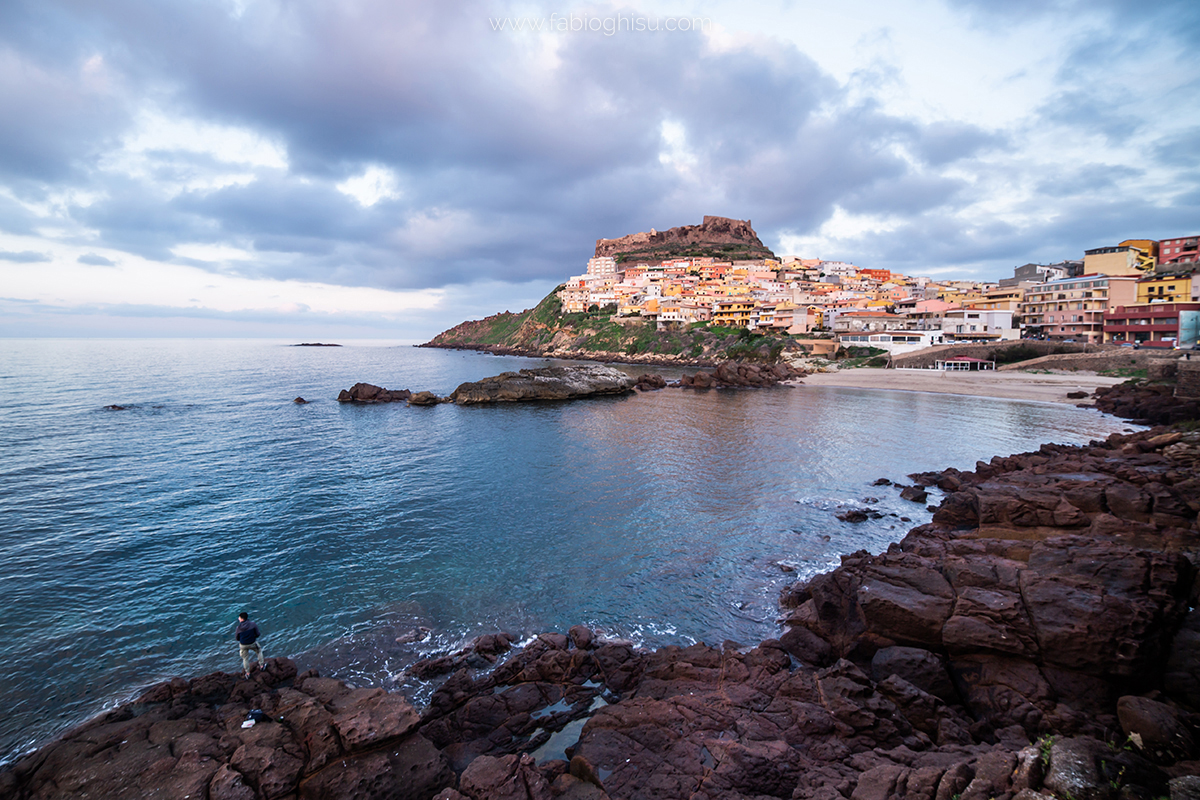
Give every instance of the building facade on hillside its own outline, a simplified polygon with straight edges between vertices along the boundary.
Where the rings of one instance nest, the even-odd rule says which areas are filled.
[[[838,333],[896,331],[905,329],[905,318],[892,313],[873,311],[848,311],[839,314],[833,322],[833,332]]]
[[[1105,341],[1120,343],[1131,342],[1152,347],[1195,347],[1200,329],[1200,303],[1154,303],[1122,305],[1105,314]]]
[[[846,262],[834,261],[821,261],[819,267],[820,271],[827,275],[834,275],[846,277],[856,274],[858,272],[858,268],[852,264]]]
[[[987,342],[989,341],[1014,340],[1018,338],[1018,331],[1012,325],[1013,312],[1009,310],[987,310],[964,308],[946,311],[942,321],[942,329],[946,340]]]
[[[1023,283],[1040,283],[1075,276],[1082,274],[1083,261],[1065,261],[1047,265],[1028,263],[1015,268],[1013,277],[999,280],[999,286],[1003,288],[1015,287]]]
[[[1024,335],[1029,338],[1099,342],[1103,340],[1104,314],[1119,305],[1129,304],[1137,300],[1137,276],[1085,275],[1077,278],[1067,278],[1036,285],[1027,290],[1019,311],[1024,327]]]
[[[1142,278],[1138,282],[1137,303],[1163,302],[1190,302],[1194,294],[1193,285],[1195,281],[1194,273],[1190,270],[1174,272],[1168,271],[1158,271],[1153,275]]]
[[[1164,264],[1182,261],[1194,261],[1200,258],[1200,253],[1197,246],[1200,245],[1200,234],[1169,239],[1159,240],[1159,263]]]
[[[1130,246],[1114,246],[1097,248],[1085,251],[1084,266],[1083,270],[1085,275],[1097,274],[1116,275],[1134,275],[1153,266],[1153,262],[1143,250]]]
[[[755,307],[755,302],[747,298],[735,298],[716,301],[712,307],[711,323],[715,325],[731,327],[749,327]]]
[[[587,274],[599,276],[615,277],[617,272],[617,267],[615,258],[611,257],[595,257],[588,260],[587,268]]]
[[[1119,243],[1118,247],[1124,247],[1128,246],[1137,248],[1143,252],[1147,258],[1142,260],[1148,261],[1151,267],[1158,263],[1159,251],[1159,242],[1154,240],[1144,239],[1127,239]]]

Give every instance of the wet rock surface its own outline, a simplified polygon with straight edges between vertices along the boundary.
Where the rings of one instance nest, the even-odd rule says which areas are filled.
[[[427,798],[456,781],[447,761],[416,729],[421,717],[402,697],[376,689],[352,689],[339,681],[297,672],[287,659],[269,659],[266,668],[249,678],[218,672],[188,681],[180,678],[154,686],[137,699],[76,728],[0,773],[0,796],[43,800],[84,797],[125,798],[165,797],[252,800],[256,798]],[[247,727],[254,710],[259,721]]]

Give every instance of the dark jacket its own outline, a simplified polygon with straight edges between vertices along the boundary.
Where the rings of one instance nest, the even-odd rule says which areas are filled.
[[[255,622],[251,620],[248,620],[239,622],[235,629],[235,637],[241,645],[249,645],[254,643],[259,637],[259,631]]]

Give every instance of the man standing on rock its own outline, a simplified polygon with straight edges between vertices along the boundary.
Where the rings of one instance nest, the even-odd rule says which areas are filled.
[[[265,666],[265,662],[261,647],[257,642],[260,635],[259,630],[255,622],[251,621],[248,616],[248,612],[242,611],[238,616],[239,621],[235,629],[234,634],[239,644],[239,650],[244,669],[244,675],[248,680],[251,669],[251,653],[256,653],[260,670]]]

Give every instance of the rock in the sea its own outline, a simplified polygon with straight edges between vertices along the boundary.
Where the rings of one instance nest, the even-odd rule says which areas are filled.
[[[781,382],[804,376],[805,372],[785,363],[766,365],[726,362],[721,364],[712,372],[698,372],[693,375],[684,374],[679,381],[679,386],[694,388],[712,388],[716,387],[735,388],[757,388],[773,386]]]
[[[337,397],[339,402],[350,403],[361,403],[366,404],[400,402],[409,400],[412,393],[407,390],[389,390],[375,385],[359,382],[347,390],[342,390]]]
[[[409,405],[418,406],[425,406],[436,405],[443,402],[442,398],[432,392],[426,390],[412,394],[408,399]]]
[[[597,395],[625,393],[631,391],[635,383],[634,379],[619,370],[601,365],[577,365],[522,370],[515,372],[507,372],[475,382],[463,383],[447,398],[459,405],[499,402],[542,400],[565,400]]]
[[[641,374],[636,378],[635,388],[639,391],[650,391],[664,388],[668,385],[666,381],[661,375],[655,374]]]

